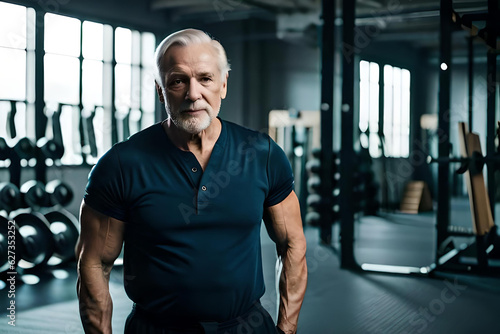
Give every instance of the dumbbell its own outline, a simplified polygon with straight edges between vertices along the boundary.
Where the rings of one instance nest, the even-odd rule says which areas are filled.
[[[21,237],[19,233],[19,229],[18,225],[13,222],[11,222],[6,218],[0,215],[0,276],[3,276],[6,272],[11,271],[15,271],[23,253],[23,245],[21,241]],[[9,249],[12,251],[9,253]]]
[[[11,156],[11,149],[8,145],[6,141],[3,137],[0,137],[0,160],[6,160],[10,158]]]
[[[316,158],[312,159],[311,159],[306,162],[306,169],[309,173],[314,174],[319,174],[321,170],[321,161],[318,159],[314,159]]]
[[[306,224],[307,224],[311,226],[319,226],[321,222],[321,214],[315,211],[311,211],[306,214],[305,219]]]
[[[45,207],[50,207],[50,197],[45,189],[45,185],[41,182],[36,180],[29,180],[22,185],[20,189],[21,194],[23,201],[23,206],[26,207],[36,208]]]
[[[56,160],[61,159],[64,154],[64,147],[54,140],[53,139],[49,139],[45,137],[42,137],[37,141],[36,146],[39,151],[40,149],[40,151],[44,158],[49,159]]]
[[[319,193],[321,189],[321,181],[320,177],[315,175],[316,176],[310,176],[307,181],[307,188],[309,193]]]
[[[20,190],[17,186],[11,183],[7,182],[2,182],[4,183],[0,183],[0,210],[4,210],[8,212],[13,211],[21,207],[22,200]]]
[[[71,259],[74,259],[74,250],[79,236],[78,223],[77,219],[71,214],[63,209],[59,209],[46,213],[45,217],[49,222],[55,245],[54,256],[58,258],[60,262],[65,262]]]
[[[22,213],[18,215],[13,219],[19,227],[19,232],[21,236],[21,241],[24,248],[24,252],[22,256],[24,262],[20,262],[20,266],[25,269],[38,268],[45,266],[54,253],[55,245],[50,228],[50,224],[46,218],[40,213],[34,212],[32,213]]]
[[[38,212],[30,213],[22,213],[15,217],[14,221],[18,224],[24,251],[22,258],[25,261],[21,263],[21,267],[26,268],[40,269],[48,265],[56,265],[74,258],[74,250],[79,234],[77,222],[76,218],[66,211],[62,210],[50,211],[44,215]],[[51,260],[53,258],[58,260]]]
[[[29,138],[25,137],[20,139],[19,140],[14,146],[13,149],[16,154],[19,158],[20,159],[24,159],[28,160],[35,157],[36,155],[36,146]]]
[[[72,201],[73,197],[73,192],[71,188],[67,184],[60,180],[52,180],[46,184],[45,189],[50,199],[49,200],[51,207],[58,204],[62,206],[66,206]]]

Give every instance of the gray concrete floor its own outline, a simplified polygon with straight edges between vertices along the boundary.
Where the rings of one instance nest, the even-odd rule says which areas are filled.
[[[305,231],[308,244],[307,256],[309,273],[308,287],[299,322],[299,333],[303,334],[426,333],[446,334],[491,333],[500,333],[500,279],[460,274],[438,274],[436,278],[358,272],[340,269],[338,257],[331,248],[319,244],[318,229],[307,227]],[[434,261],[434,213],[412,216],[392,213],[379,217],[362,217],[356,224],[355,254],[357,261],[384,264],[426,266]],[[69,266],[66,278],[63,270],[58,273],[59,279],[50,276],[42,277],[40,283],[33,285],[24,284],[17,287],[17,300],[16,327],[7,325],[6,308],[8,303],[5,289],[0,290],[0,333],[82,333],[76,300],[74,264]],[[274,245],[262,229],[262,244],[264,273],[267,290],[261,301],[275,319],[276,313],[276,296],[274,275],[276,259]],[[125,295],[120,271],[116,269],[113,273],[110,288],[114,303],[113,329],[115,333],[122,333],[125,319],[130,311],[131,303]],[[470,224],[470,218],[467,214],[467,205],[460,201],[453,204],[452,220],[458,224]],[[338,246],[335,239],[332,246]]]

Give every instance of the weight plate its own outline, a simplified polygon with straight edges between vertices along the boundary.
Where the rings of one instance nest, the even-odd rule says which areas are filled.
[[[50,225],[45,216],[37,212],[32,213],[21,213],[14,218],[14,221],[18,224],[22,242],[24,247],[24,252],[22,259],[29,263],[25,268],[32,268],[44,266],[54,253],[55,245],[54,239],[50,229]]]

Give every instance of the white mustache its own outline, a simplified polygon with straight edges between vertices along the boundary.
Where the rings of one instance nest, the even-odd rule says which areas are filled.
[[[197,101],[196,103],[190,104],[182,105],[180,109],[180,110],[184,111],[189,110],[210,110],[210,107],[208,103],[201,101]]]

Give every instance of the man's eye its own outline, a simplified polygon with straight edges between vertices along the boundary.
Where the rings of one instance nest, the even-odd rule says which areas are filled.
[[[176,79],[170,82],[172,83],[170,84],[174,85],[178,85],[182,83],[182,80],[180,79]]]
[[[213,80],[209,77],[203,77],[202,80],[204,82],[208,82]]]

